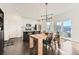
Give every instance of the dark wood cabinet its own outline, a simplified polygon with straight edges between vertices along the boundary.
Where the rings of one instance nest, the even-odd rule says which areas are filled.
[[[25,42],[29,42],[29,32],[23,32],[23,41]]]
[[[4,48],[4,14],[2,10],[0,8],[0,54],[3,54]]]
[[[39,31],[31,31],[29,32],[23,32],[23,41],[29,43],[29,33],[34,34],[39,34],[41,32]]]

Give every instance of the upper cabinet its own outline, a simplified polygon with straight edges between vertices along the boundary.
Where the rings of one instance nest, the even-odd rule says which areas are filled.
[[[3,21],[4,15],[4,14],[2,10],[0,8],[0,31],[2,31],[4,27],[3,24],[4,26],[4,19]]]

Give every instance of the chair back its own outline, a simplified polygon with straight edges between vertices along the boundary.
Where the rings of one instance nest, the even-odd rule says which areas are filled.
[[[49,33],[47,39],[47,41],[51,43],[51,41],[53,38],[53,33]]]
[[[58,31],[55,35],[54,39],[52,40],[56,41],[60,40],[60,35]]]

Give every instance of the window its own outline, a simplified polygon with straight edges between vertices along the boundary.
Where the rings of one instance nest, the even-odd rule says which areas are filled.
[[[58,23],[57,21],[57,28],[56,26],[57,32],[61,32],[61,24],[62,24],[60,20]]]
[[[61,36],[66,37],[71,37],[71,20],[72,19],[68,18],[64,21],[57,21],[55,24],[55,31],[60,33]]]
[[[55,25],[55,31],[60,33],[61,36],[61,31],[62,27],[61,29],[62,22],[61,21],[57,21]]]
[[[50,32],[51,24],[51,22],[47,22],[47,31]]]
[[[63,33],[64,37],[71,37],[71,20],[69,19],[63,22]]]

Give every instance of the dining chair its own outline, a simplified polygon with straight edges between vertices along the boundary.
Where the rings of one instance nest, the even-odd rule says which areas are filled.
[[[60,47],[60,36],[59,32],[57,32],[53,40],[55,45],[55,49],[56,47],[56,43],[58,46],[59,49]]]
[[[51,44],[52,44],[53,34],[54,33],[49,33],[46,39],[47,40],[43,40],[43,46],[46,45],[46,54],[48,54],[48,46],[50,50],[50,47],[53,53],[53,48]]]

